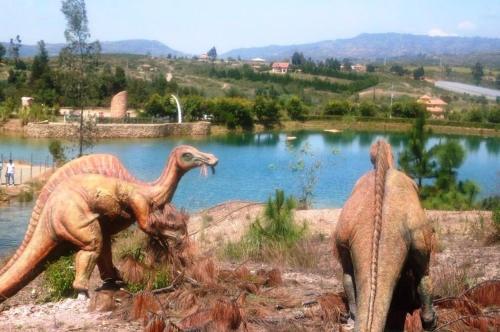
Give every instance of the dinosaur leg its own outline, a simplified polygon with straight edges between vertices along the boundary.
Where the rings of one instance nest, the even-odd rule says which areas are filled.
[[[88,295],[89,279],[94,269],[102,249],[102,244],[103,242],[101,229],[96,215],[87,215],[78,222],[71,225],[67,230],[70,233],[72,242],[76,244],[80,249],[76,255],[75,260],[75,267],[76,273],[73,285],[74,289],[81,293],[84,293]]]
[[[437,317],[432,305],[432,282],[429,273],[429,253],[415,252],[412,254],[414,263],[412,268],[414,272],[418,295],[421,303],[421,317],[423,328],[432,330],[436,327]]]
[[[339,255],[343,271],[343,286],[348,300],[350,320],[354,321],[356,317],[357,310],[355,292],[355,282],[354,275],[353,266],[349,251],[345,248],[338,246],[337,248]]]
[[[117,281],[122,281],[121,277],[119,272],[113,264],[112,259],[111,242],[111,238],[109,234],[103,234],[103,240],[101,252],[100,256],[98,258],[97,263],[99,270],[101,279],[103,280],[103,285],[95,290],[115,289],[119,289],[119,284],[118,286]]]

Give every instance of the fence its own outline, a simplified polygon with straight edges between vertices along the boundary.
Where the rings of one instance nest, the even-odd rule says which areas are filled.
[[[48,171],[54,169],[55,165],[52,157],[48,155],[43,158],[39,157],[35,159],[31,153],[29,160],[21,158],[16,158],[11,152],[8,155],[0,154],[0,161],[2,166],[0,170],[0,186],[7,185],[7,165],[9,160],[12,160],[15,167],[14,176],[14,185],[18,185],[27,183],[38,177]]]

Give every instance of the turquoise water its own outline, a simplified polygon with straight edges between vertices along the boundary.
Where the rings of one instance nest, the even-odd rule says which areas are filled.
[[[288,133],[298,138],[288,143],[285,134],[273,133],[232,135],[221,137],[212,137],[201,140],[182,138],[131,140],[110,140],[102,141],[94,148],[93,152],[116,154],[129,170],[139,178],[146,180],[153,180],[160,174],[170,150],[178,144],[191,144],[203,151],[215,154],[220,161],[215,174],[203,178],[197,170],[190,171],[182,180],[174,198],[174,204],[190,211],[196,211],[229,200],[265,201],[278,187],[295,196],[300,193],[300,183],[304,173],[292,171],[292,167],[297,160],[297,150],[307,145],[312,155],[306,158],[306,166],[318,161],[322,164],[316,174],[318,180],[314,192],[314,207],[340,207],[348,196],[357,179],[370,168],[369,153],[370,144],[379,138],[384,138],[391,143],[396,155],[404,146],[407,138],[402,134],[366,133],[345,132],[338,134],[322,132],[302,132]],[[500,192],[500,138],[461,137],[457,139],[467,151],[467,158],[458,173],[459,179],[472,179],[480,185],[482,197]],[[4,156],[10,153],[17,159],[45,161],[48,155],[48,140],[34,139],[0,138],[0,151]],[[13,222],[16,226],[26,223],[30,205],[8,209],[0,209],[0,250],[14,246],[20,241],[23,232],[10,231]],[[448,138],[447,136],[433,136],[429,142],[429,147]]]

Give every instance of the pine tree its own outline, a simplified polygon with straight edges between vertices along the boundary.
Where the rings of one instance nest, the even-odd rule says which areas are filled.
[[[426,130],[425,128],[426,116],[425,111],[420,111],[410,132],[408,144],[405,149],[401,154],[399,158],[399,163],[402,168],[408,175],[417,180],[418,186],[422,187],[423,179],[430,178],[434,176],[435,163],[432,159],[432,153],[426,149],[426,144],[431,133],[430,129]]]

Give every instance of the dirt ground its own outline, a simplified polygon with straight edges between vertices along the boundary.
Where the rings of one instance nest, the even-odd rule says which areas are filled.
[[[318,297],[328,293],[337,293],[342,291],[340,266],[332,254],[331,235],[340,214],[341,209],[324,209],[296,211],[295,220],[306,223],[317,264],[308,268],[292,268],[279,262],[268,263],[254,262],[231,262],[217,259],[221,248],[229,241],[239,240],[250,224],[262,210],[262,205],[250,202],[228,202],[192,215],[189,224],[189,232],[198,248],[199,254],[214,257],[221,268],[232,269],[245,265],[250,271],[277,268],[282,272],[283,285],[264,289],[263,292],[278,292],[290,294],[291,298],[286,305],[282,303],[276,303],[266,322],[252,323],[251,318],[247,325],[248,331],[315,330],[322,325]],[[491,232],[491,213],[478,211],[459,212],[427,211],[427,215],[433,224],[438,238],[435,254],[432,259],[431,268],[436,293],[444,297],[448,294],[453,283],[459,284],[465,280],[471,286],[485,280],[500,279],[500,245],[489,240]],[[16,295],[0,306],[0,331],[135,331],[142,328],[141,322],[121,319],[110,313],[89,310],[89,305],[96,293],[91,292],[91,301],[68,299],[56,303],[36,304],[40,288],[40,277]],[[92,282],[92,289],[99,285],[98,274],[94,271]],[[278,322],[284,320],[288,322],[288,329],[280,329]],[[339,326],[332,330],[338,330]]]

